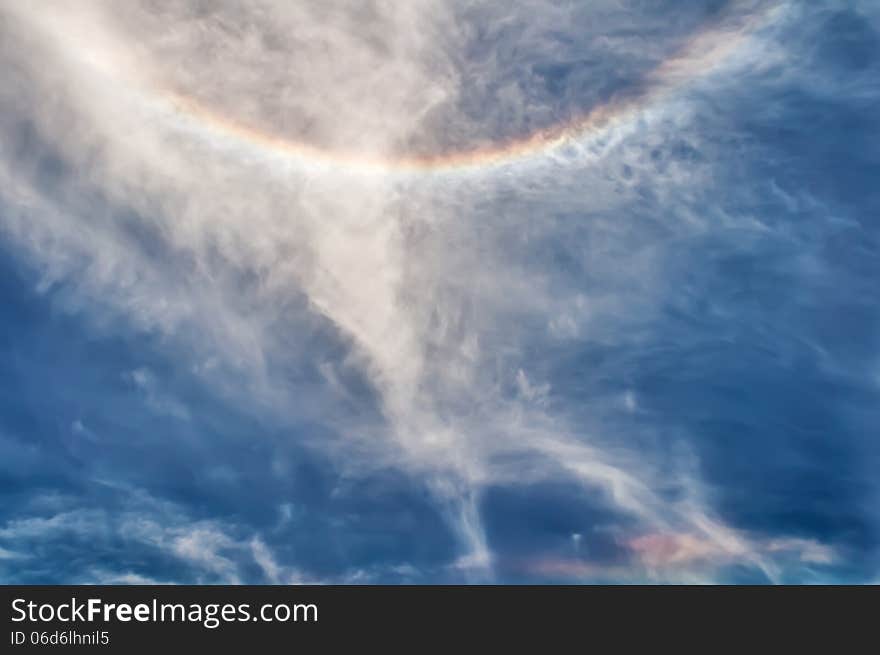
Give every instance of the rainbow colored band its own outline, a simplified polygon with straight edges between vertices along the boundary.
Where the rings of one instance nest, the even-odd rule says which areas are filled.
[[[502,144],[431,155],[385,157],[358,152],[334,151],[272,134],[222,115],[191,98],[165,91],[164,95],[178,117],[193,120],[216,136],[234,140],[238,146],[255,147],[276,155],[335,170],[343,169],[360,173],[421,173],[470,171],[496,168],[527,158],[551,155],[556,150],[632,120],[664,97],[711,73],[741,50],[756,30],[768,24],[781,7],[777,6],[732,25],[722,25],[702,31],[690,40],[672,57],[664,61],[645,78],[637,91],[598,106],[582,116],[566,124],[557,125]]]

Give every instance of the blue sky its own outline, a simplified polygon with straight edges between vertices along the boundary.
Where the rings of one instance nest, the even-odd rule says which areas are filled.
[[[877,581],[880,564],[880,302],[880,189],[880,12],[874,2],[524,2],[298,3],[85,2],[28,4],[0,1],[0,535],[0,581],[8,583],[483,583],[813,583]]]

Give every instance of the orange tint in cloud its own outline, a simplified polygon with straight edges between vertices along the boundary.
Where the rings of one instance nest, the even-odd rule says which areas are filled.
[[[837,558],[833,548],[814,540],[790,537],[777,538],[751,543],[744,542],[722,543],[690,533],[654,532],[640,535],[620,542],[628,555],[623,562],[601,563],[575,557],[553,556],[540,557],[520,562],[516,569],[531,576],[578,582],[607,579],[639,581],[645,578],[669,581],[710,581],[715,568],[737,564],[754,564],[757,558],[809,566],[831,564]]]
[[[695,561],[716,559],[730,557],[732,553],[716,543],[701,538],[694,535],[683,533],[651,533],[634,538],[628,541],[627,546],[638,558],[642,563],[652,568],[660,568],[691,563]]]

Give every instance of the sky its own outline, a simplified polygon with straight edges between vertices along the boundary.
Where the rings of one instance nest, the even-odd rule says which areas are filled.
[[[501,583],[867,583],[880,581],[880,308],[880,5],[870,0],[344,1],[0,0],[0,583],[372,584]]]

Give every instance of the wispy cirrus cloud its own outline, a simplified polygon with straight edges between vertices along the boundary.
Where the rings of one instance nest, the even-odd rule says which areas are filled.
[[[616,546],[660,578],[698,560],[707,572],[739,562],[777,580],[776,556],[801,552],[812,564],[830,564],[833,547],[782,529],[750,525],[717,498],[731,482],[712,470],[724,447],[711,442],[717,424],[746,409],[699,395],[719,382],[694,363],[704,358],[729,371],[737,364],[718,354],[746,340],[790,362],[823,349],[821,334],[804,346],[787,330],[823,296],[819,272],[835,264],[824,255],[838,230],[825,201],[784,181],[756,179],[750,166],[766,154],[742,116],[789,111],[786,99],[753,108],[813,79],[799,59],[806,40],[779,41],[824,17],[782,2],[733,2],[674,12],[665,3],[638,13],[612,2],[581,5],[416,2],[407,4],[281,3],[265,1],[244,5],[162,2],[2,5],[8,82],[0,93],[0,179],[3,233],[40,272],[44,291],[64,286],[66,304],[96,321],[120,321],[135,332],[158,336],[180,367],[234,404],[276,426],[321,425],[291,436],[334,463],[342,477],[368,477],[392,468],[425,485],[459,545],[449,567],[486,580],[503,553],[482,510],[486,492],[496,487],[536,488],[558,478],[573,481],[628,534]],[[520,138],[602,108],[625,110],[626,120],[604,121],[546,153],[465,175],[352,169],[309,153],[346,151],[389,162],[402,152],[441,153]],[[163,548],[227,581],[248,578],[223,551],[247,552],[267,579],[299,579],[254,536],[231,538],[204,527],[159,538]],[[132,368],[128,378],[156,413],[189,420],[193,411],[164,392],[148,368]],[[756,277],[790,283],[790,305],[758,296],[743,305],[734,287]],[[252,132],[226,130],[172,101],[187,97]],[[280,141],[307,144],[292,158]],[[672,360],[682,369],[664,387]]]

